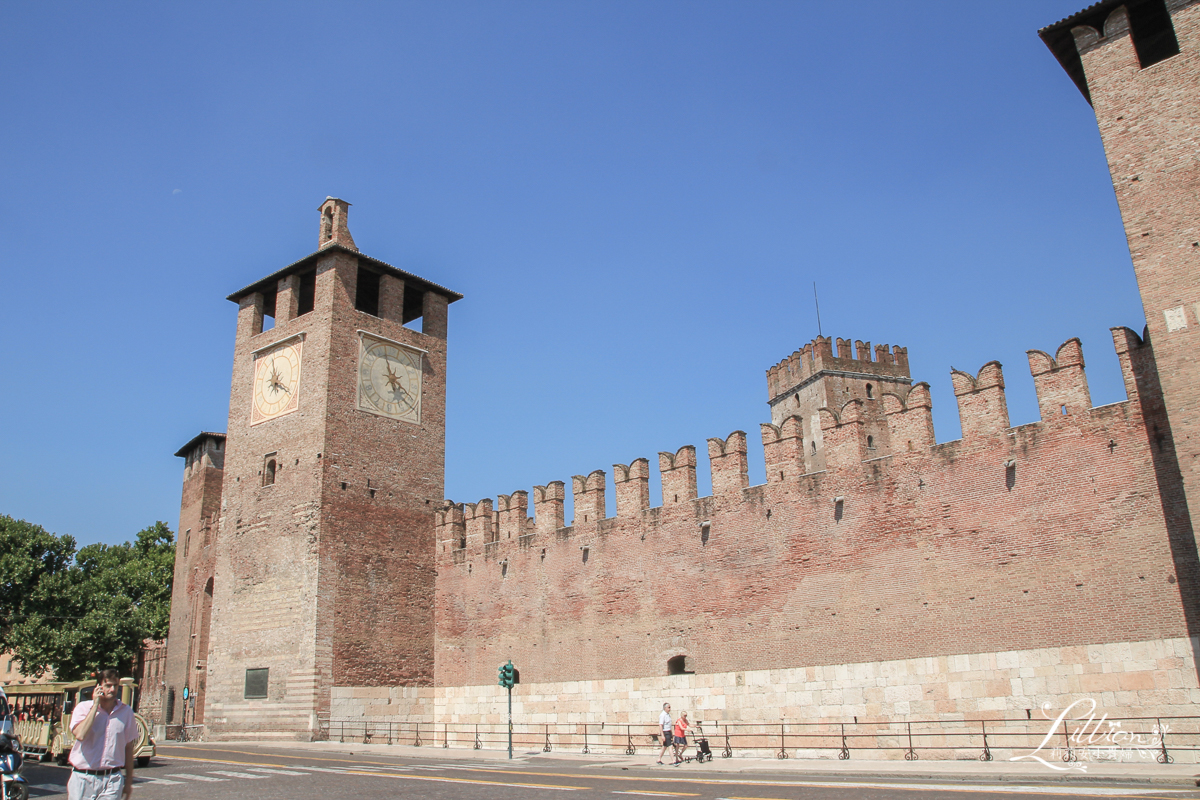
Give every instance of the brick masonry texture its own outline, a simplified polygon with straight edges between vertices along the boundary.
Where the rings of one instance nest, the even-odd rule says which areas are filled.
[[[439,685],[480,684],[492,681],[497,664],[512,658],[528,682],[559,682],[667,674],[668,661],[683,655],[687,669],[703,674],[923,657],[1187,637],[1196,567],[1189,536],[1164,518],[1158,465],[1146,424],[1146,408],[1161,416],[1151,352],[1132,331],[1114,330],[1134,399],[1096,409],[1079,401],[1087,396],[1081,349],[1074,339],[1057,351],[1062,364],[1043,352],[1031,351],[1046,419],[1016,428],[1008,427],[1001,367],[993,361],[976,374],[954,373],[966,436],[949,443],[912,442],[908,430],[932,431],[926,390],[918,384],[914,405],[898,394],[850,399],[839,411],[821,410],[826,470],[802,475],[796,462],[762,486],[746,487],[744,433],[708,442],[714,496],[696,498],[693,448],[662,458],[664,505],[653,509],[625,504],[614,518],[603,519],[604,472],[575,478],[576,513],[573,525],[546,531],[529,519],[505,520],[485,501],[439,513],[436,668]],[[894,453],[867,450],[865,418],[891,425]]]
[[[1002,364],[950,372],[964,434],[960,440],[936,444],[928,383],[913,381],[904,347],[820,336],[766,371],[770,419],[760,425],[767,483],[749,487],[745,431],[614,465],[611,476],[601,469],[465,504],[443,498],[447,307],[458,295],[359,254],[347,224],[349,204],[332,197],[322,204],[319,252],[241,292],[224,465],[215,460],[217,435],[201,435],[188,448],[180,529],[192,530],[192,549],[178,557],[168,661],[169,683],[206,692],[196,717],[214,738],[320,736],[326,717],[495,725],[502,720],[496,667],[511,658],[521,672],[516,712],[532,723],[652,725],[663,699],[712,722],[875,719],[997,719],[1088,695],[1119,716],[1189,714],[1197,700],[1197,547],[1189,508],[1200,507],[1200,393],[1196,393],[1200,328],[1200,162],[1197,157],[1200,2],[1169,0],[1157,21],[1106,0],[1041,33],[1071,75],[1087,77],[1149,322],[1145,332],[1112,328],[1128,399],[1094,409],[1080,340],[1027,353],[1042,420],[1010,428]],[[425,352],[419,425],[357,410],[359,336],[364,330]],[[254,352],[302,334],[300,405],[291,413],[251,425]],[[1147,21],[1172,27],[1181,52],[1142,67]],[[246,670],[269,668],[267,698],[245,698]],[[697,498],[697,469],[711,469],[713,495]],[[652,508],[648,482],[657,461],[662,503]],[[383,270],[377,291],[356,285],[366,269]],[[272,486],[263,476],[268,457],[279,467]],[[574,520],[563,516],[567,490],[574,496]],[[616,495],[616,517],[605,516],[608,491]],[[420,316],[422,333],[403,325]]]

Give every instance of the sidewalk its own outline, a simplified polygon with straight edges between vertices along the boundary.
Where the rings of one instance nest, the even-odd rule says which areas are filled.
[[[445,761],[500,766],[517,763],[552,770],[556,764],[607,770],[649,770],[674,777],[717,776],[739,776],[745,780],[766,780],[773,777],[791,780],[836,781],[893,779],[986,783],[1092,783],[1192,787],[1200,786],[1200,764],[1160,764],[1154,761],[1131,763],[1089,762],[1086,771],[1057,771],[1033,761],[918,761],[810,759],[723,758],[718,754],[711,763],[686,762],[678,767],[656,765],[658,748],[634,756],[553,751],[514,750],[514,761],[509,761],[506,750],[479,750],[423,746],[321,742],[234,742],[197,745],[207,748],[286,748],[299,751],[399,757],[434,762]],[[164,747],[188,747],[192,744],[179,745],[163,742]]]

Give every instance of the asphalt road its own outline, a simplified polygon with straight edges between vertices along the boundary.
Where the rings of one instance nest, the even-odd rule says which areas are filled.
[[[162,745],[152,766],[139,770],[134,795],[138,800],[217,800],[251,798],[266,800],[321,800],[336,798],[368,800],[530,800],[534,798],[584,800],[635,800],[642,797],[675,800],[893,800],[935,797],[939,800],[998,798],[1009,800],[1062,797],[1083,798],[1200,798],[1200,790],[1175,787],[1104,785],[940,783],[828,778],[811,779],[783,773],[756,772],[752,774],[706,772],[707,765],[688,763],[678,767],[624,768],[610,764],[563,761],[542,757],[529,762],[521,758],[509,763],[455,760],[449,750],[435,759],[252,746],[194,744],[179,746]],[[64,798],[68,769],[30,762],[23,773],[33,786],[31,797]]]

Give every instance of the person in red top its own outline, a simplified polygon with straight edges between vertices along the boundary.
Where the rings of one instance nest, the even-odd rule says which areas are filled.
[[[69,757],[72,773],[68,783],[68,800],[129,800],[132,792],[134,753],[139,734],[132,709],[119,700],[119,672],[110,669],[101,672],[91,700],[79,703],[73,711],[70,726],[75,739]]]
[[[683,755],[689,745],[686,737],[689,724],[687,713],[682,711],[674,726],[673,733],[676,760],[674,765],[678,766],[684,759]]]

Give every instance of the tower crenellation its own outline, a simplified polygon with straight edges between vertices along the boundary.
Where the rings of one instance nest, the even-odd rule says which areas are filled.
[[[958,405],[963,439],[1000,435],[1009,429],[1009,417],[1006,402],[1002,365],[996,360],[983,365],[976,376],[956,369],[951,370],[952,382]]]

